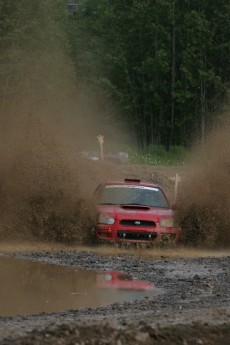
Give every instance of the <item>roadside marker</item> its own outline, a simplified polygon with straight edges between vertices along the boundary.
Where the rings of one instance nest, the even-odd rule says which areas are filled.
[[[176,173],[175,181],[175,185],[174,198],[175,202],[176,201],[178,193],[178,189],[179,181],[180,183],[182,179],[181,178],[178,173]]]
[[[98,138],[97,139],[99,143],[100,147],[100,154],[101,160],[104,160],[104,155],[103,146],[104,140],[104,136],[100,135],[96,137]]]
[[[175,183],[174,192],[174,202],[176,201],[178,193],[178,188],[179,182],[183,181],[182,180],[181,175],[180,177],[178,173],[177,172],[175,177],[168,178]]]

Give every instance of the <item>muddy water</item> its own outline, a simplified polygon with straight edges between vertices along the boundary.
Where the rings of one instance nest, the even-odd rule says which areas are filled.
[[[12,258],[2,255],[0,255],[0,316],[6,316],[23,315],[44,312],[54,312],[85,307],[91,307],[93,308],[107,305],[116,302],[128,301],[148,296],[153,294],[154,285],[141,281],[132,280],[132,277],[123,272],[98,272],[35,262]]]

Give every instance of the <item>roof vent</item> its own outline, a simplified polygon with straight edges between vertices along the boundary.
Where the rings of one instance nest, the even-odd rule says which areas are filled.
[[[124,181],[128,183],[130,182],[133,183],[139,183],[142,181],[140,179],[130,178],[126,178]]]

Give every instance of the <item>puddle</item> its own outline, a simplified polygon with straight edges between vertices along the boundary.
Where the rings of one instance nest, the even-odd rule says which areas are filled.
[[[55,265],[35,262],[3,256],[0,256],[0,316],[9,316],[33,314],[44,312],[48,313],[88,307],[94,308],[108,305],[117,302],[129,301],[153,295],[155,285],[142,281],[132,280],[132,276],[121,272],[98,272]]]

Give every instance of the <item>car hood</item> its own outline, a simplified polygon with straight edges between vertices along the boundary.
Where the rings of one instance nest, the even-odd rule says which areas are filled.
[[[110,216],[114,217],[119,220],[127,218],[130,219],[139,219],[152,220],[156,222],[160,220],[161,218],[165,218],[172,217],[174,214],[173,210],[169,208],[159,208],[146,206],[132,205],[98,205],[98,208],[99,212]]]

